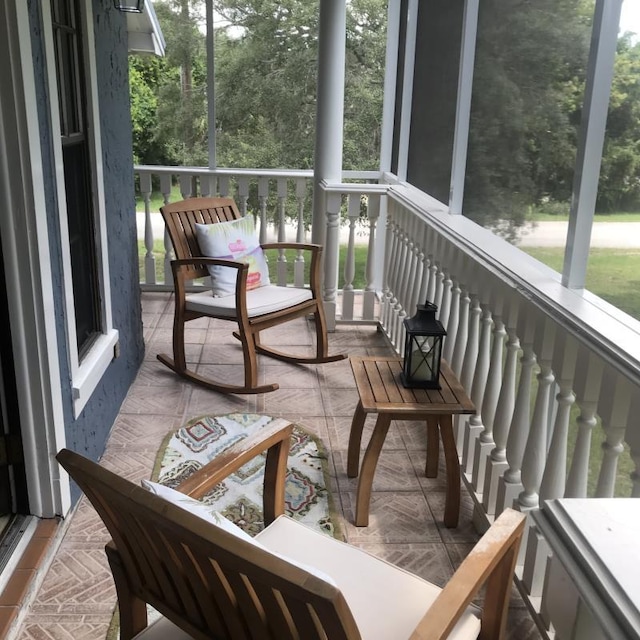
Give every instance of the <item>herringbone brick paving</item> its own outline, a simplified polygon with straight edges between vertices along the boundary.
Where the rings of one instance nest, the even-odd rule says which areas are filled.
[[[208,413],[255,412],[285,417],[314,431],[330,450],[330,486],[347,541],[436,583],[443,586],[478,538],[471,523],[472,502],[463,492],[460,525],[455,529],[446,529],[442,521],[445,485],[443,475],[432,480],[424,477],[426,437],[422,422],[394,422],[385,443],[373,485],[370,524],[366,529],[353,527],[356,481],[346,477],[346,455],[350,422],[358,397],[348,361],[315,366],[293,366],[260,357],[261,381],[277,380],[281,389],[269,394],[254,396],[227,396],[204,390],[180,379],[154,359],[159,352],[171,352],[172,294],[142,293],[146,356],[114,425],[101,463],[135,482],[150,475],[155,457],[164,436],[192,417]],[[72,516],[66,534],[17,636],[21,640],[104,640],[115,604],[115,592],[104,553],[104,545],[108,537],[93,509],[83,498]],[[188,360],[199,364],[201,371],[240,381],[242,373],[240,348],[230,336],[231,325],[204,319],[193,322],[186,334]],[[357,355],[392,355],[383,336],[372,327],[339,327],[330,337],[331,350]],[[301,354],[312,345],[312,331],[304,319],[264,333],[264,343],[294,346]],[[509,622],[509,640],[536,640],[541,637],[514,589]],[[370,417],[365,428],[363,448],[374,421]]]

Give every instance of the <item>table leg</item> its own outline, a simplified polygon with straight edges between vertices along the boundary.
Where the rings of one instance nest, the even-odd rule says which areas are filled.
[[[363,430],[365,422],[366,416],[362,406],[362,402],[358,401],[352,421],[348,445],[347,468],[347,477],[358,477],[358,472],[360,448]]]
[[[426,419],[427,427],[427,456],[426,461],[425,476],[429,478],[436,478],[438,474],[439,458],[439,443],[440,439],[439,434],[439,425],[438,416],[431,416]]]
[[[446,465],[447,485],[444,519],[445,526],[449,528],[453,528],[457,526],[459,517],[460,501],[460,471],[459,460],[453,430],[452,415],[439,415],[440,433],[442,439]]]
[[[391,415],[387,414],[379,414],[370,440],[364,456],[359,478],[357,491],[355,523],[356,526],[367,526],[369,517],[369,508],[372,484],[377,462],[389,428],[391,421]]]

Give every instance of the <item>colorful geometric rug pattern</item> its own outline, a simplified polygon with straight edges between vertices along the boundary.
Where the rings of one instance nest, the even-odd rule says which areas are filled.
[[[162,454],[158,459],[154,475],[160,483],[174,487],[232,446],[257,430],[276,423],[289,424],[286,420],[263,415],[237,413],[217,416],[203,416],[193,420],[166,438]],[[285,489],[285,512],[311,527],[334,535],[328,491],[325,484],[326,454],[321,444],[312,435],[294,424]],[[203,497],[202,501],[213,506],[252,536],[263,529],[262,503],[264,468],[266,455],[262,454],[246,464]]]
[[[174,487],[217,456],[255,431],[269,425],[280,423],[284,426],[289,421],[264,415],[237,413],[214,416],[210,415],[196,418],[166,437],[159,451],[151,478],[168,486]],[[321,442],[298,425],[294,425],[285,486],[285,513],[319,531],[342,539],[342,534],[334,514],[331,495],[327,488],[327,454]],[[266,455],[262,454],[246,464],[204,496],[202,500],[230,519],[252,536],[264,528],[262,495]],[[105,640],[117,640],[119,636],[119,619],[117,605]],[[148,621],[152,622],[160,615],[148,606]]]

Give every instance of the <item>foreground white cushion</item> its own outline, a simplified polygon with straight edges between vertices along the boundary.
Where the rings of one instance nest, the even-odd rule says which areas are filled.
[[[268,285],[247,292],[246,298],[249,318],[281,310],[312,299],[312,293],[309,288],[285,287],[273,285]],[[232,318],[237,318],[235,294],[221,297],[214,297],[207,290],[207,292],[186,295],[186,310]]]
[[[351,610],[360,631],[363,640],[403,640],[408,638],[421,618],[440,592],[440,588],[414,575],[375,557],[362,550],[315,531],[286,516],[282,516],[255,537],[265,548],[318,568],[330,576],[342,592]],[[476,640],[480,631],[480,621],[473,607],[469,607],[449,636],[449,640]]]

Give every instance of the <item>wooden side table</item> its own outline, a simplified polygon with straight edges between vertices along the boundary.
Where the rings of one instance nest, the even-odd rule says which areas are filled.
[[[352,422],[348,447],[347,470],[348,477],[357,477],[360,447],[366,414],[375,412],[378,417],[364,456],[358,481],[355,526],[368,526],[372,482],[379,456],[392,420],[404,420],[425,419],[427,427],[427,457],[425,473],[427,477],[437,477],[438,470],[439,436],[442,440],[446,464],[447,486],[444,519],[445,527],[456,527],[458,523],[460,500],[460,474],[458,454],[453,433],[452,416],[456,414],[472,414],[476,409],[447,363],[443,361],[441,365],[440,390],[406,389],[400,380],[402,360],[396,357],[352,357],[350,360],[358,391],[359,399]]]

